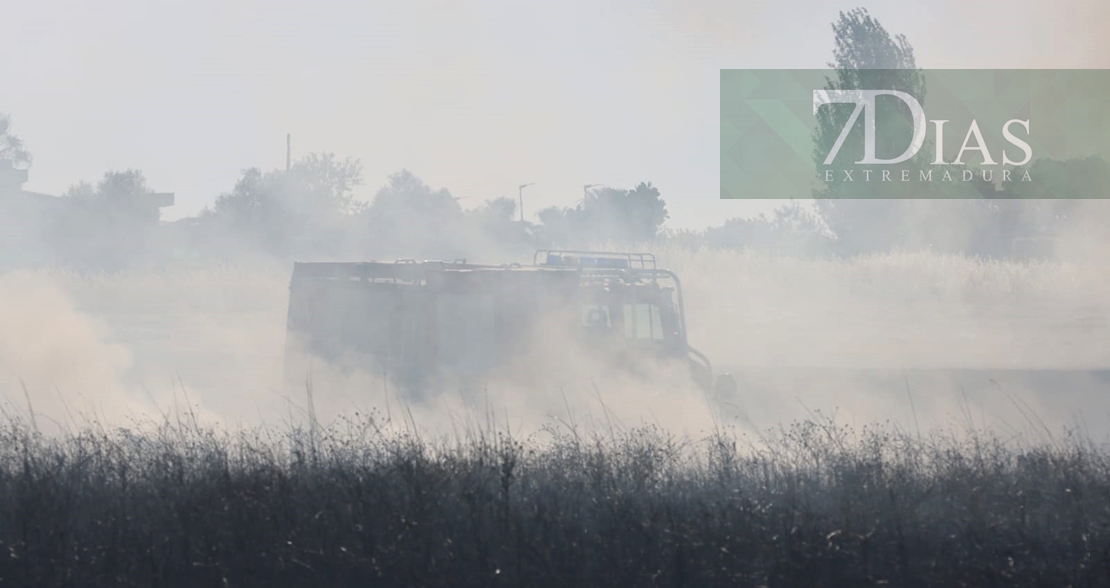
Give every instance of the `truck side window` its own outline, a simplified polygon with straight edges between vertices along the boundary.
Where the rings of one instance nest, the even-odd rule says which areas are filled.
[[[645,303],[627,304],[623,306],[624,313],[625,337],[629,339],[652,340],[664,340],[664,331],[660,316],[660,312],[657,306]]]

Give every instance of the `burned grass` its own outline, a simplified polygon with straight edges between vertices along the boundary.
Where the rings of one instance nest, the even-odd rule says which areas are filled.
[[[425,439],[412,428],[391,432],[377,416],[353,416],[326,427],[216,431],[186,417],[130,430],[91,426],[51,438],[37,433],[32,422],[10,416],[0,431],[0,585],[560,586],[1096,586],[1110,576],[1110,453],[1076,436],[1052,439],[1032,445],[983,433],[917,435],[879,427],[857,432],[821,417],[751,439],[723,429],[700,440],[678,438],[656,427],[616,428],[588,433],[560,424],[523,440],[492,427],[463,426],[449,439]]]

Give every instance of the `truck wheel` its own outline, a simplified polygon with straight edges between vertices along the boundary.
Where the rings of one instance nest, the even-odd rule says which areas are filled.
[[[730,374],[726,373],[719,376],[716,381],[714,388],[714,391],[718,398],[725,399],[732,399],[735,397],[737,390],[737,383],[734,377]]]
[[[705,392],[710,392],[712,384],[710,372],[701,364],[693,363],[691,366],[691,373],[694,380]]]

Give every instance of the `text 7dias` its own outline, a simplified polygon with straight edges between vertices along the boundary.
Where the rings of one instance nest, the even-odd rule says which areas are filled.
[[[915,156],[924,144],[927,131],[927,122],[934,123],[936,138],[936,155],[933,165],[951,164],[962,165],[965,151],[979,151],[983,158],[983,165],[998,165],[991,155],[976,120],[972,120],[957,157],[951,162],[944,162],[943,135],[944,125],[949,120],[935,120],[927,121],[923,108],[916,98],[906,92],[891,90],[814,90],[813,95],[813,115],[817,114],[820,106],[827,104],[855,104],[856,106],[824,162],[825,166],[830,165],[838,153],[862,111],[864,115],[864,156],[857,164],[873,165],[894,164],[901,163]],[[875,101],[877,96],[889,95],[901,100],[909,107],[913,121],[913,135],[910,145],[901,156],[891,159],[880,159],[876,157],[876,122]],[[1002,134],[1005,139],[1024,153],[1024,159],[1015,162],[1010,159],[1004,149],[1002,153],[1002,165],[1019,166],[1027,164],[1032,159],[1032,150],[1029,144],[1013,134],[1011,127],[1016,124],[1023,127],[1028,137],[1030,127],[1030,120],[1011,119],[1003,125]],[[974,136],[974,145],[968,144]]]

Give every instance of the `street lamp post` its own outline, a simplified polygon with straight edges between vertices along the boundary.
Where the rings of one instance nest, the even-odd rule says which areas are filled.
[[[523,224],[524,220],[523,205],[523,200],[522,193],[524,188],[529,186],[536,185],[533,183],[529,183],[520,185],[518,189],[518,194],[520,213],[520,220]]]

